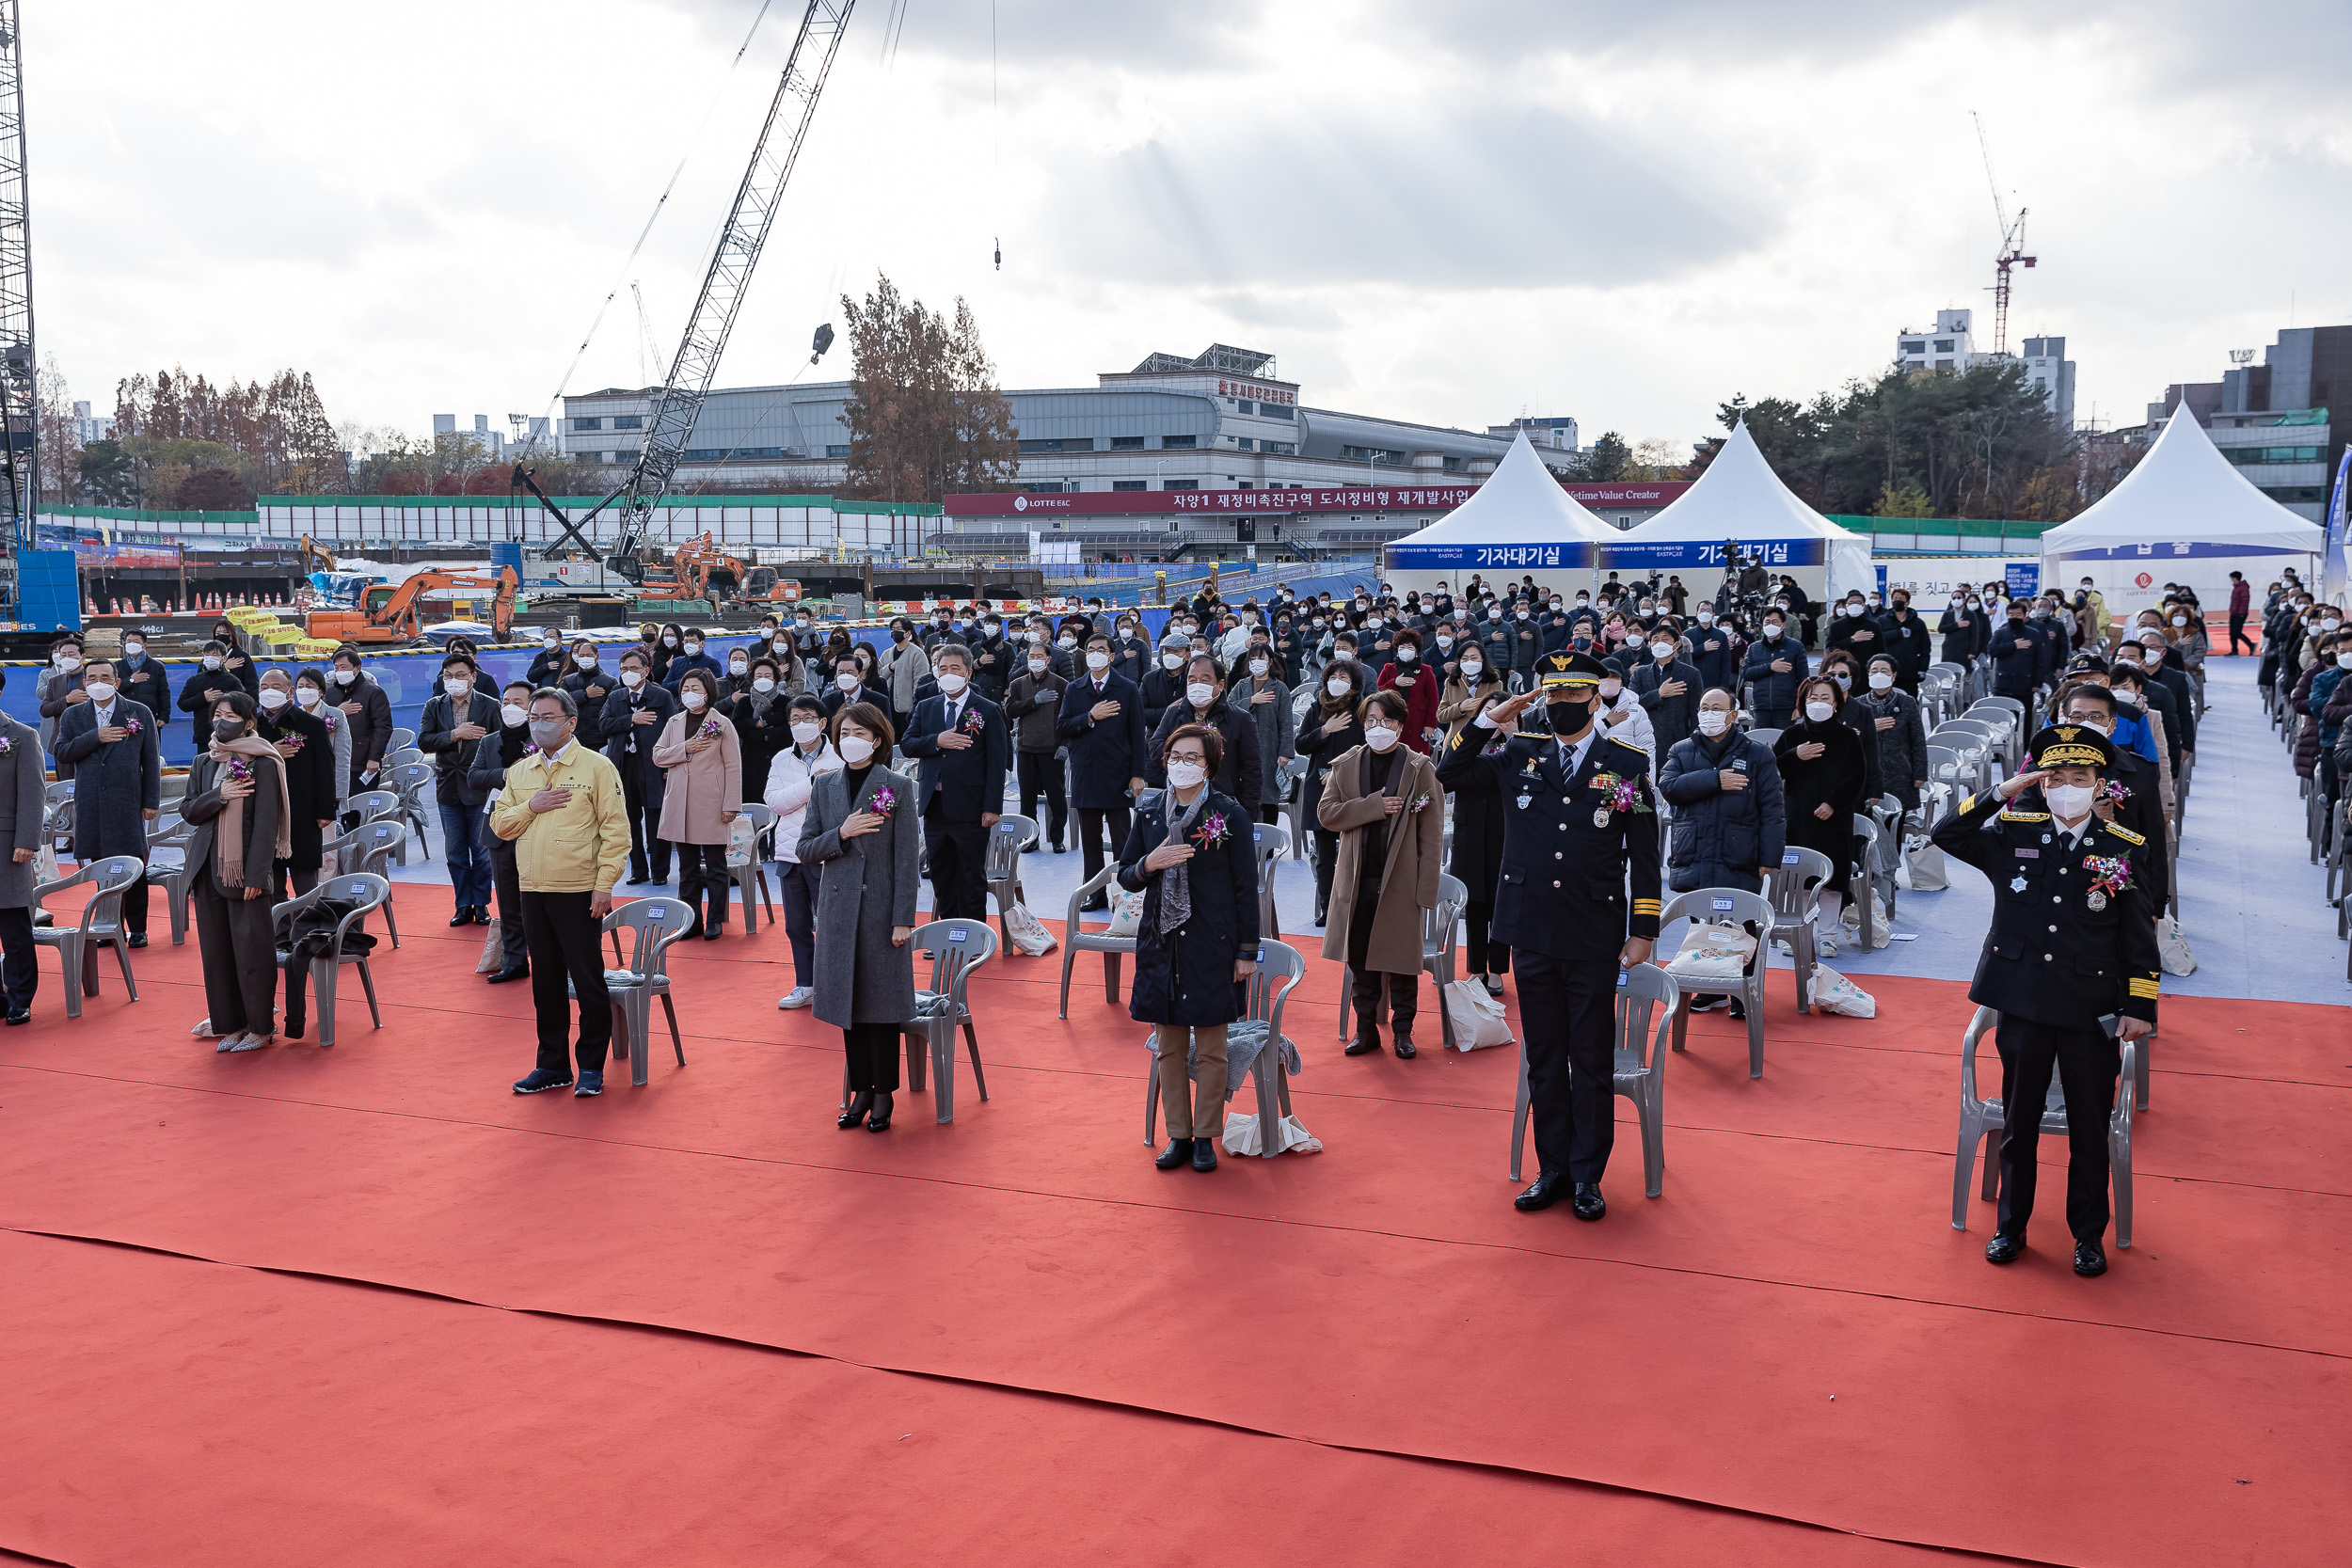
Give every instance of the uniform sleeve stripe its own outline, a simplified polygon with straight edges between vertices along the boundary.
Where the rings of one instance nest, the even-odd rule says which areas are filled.
[[[1975,801],[1975,795],[1972,793],[1964,797],[1959,807],[1959,813],[1964,815],[1972,809]]]
[[[1660,912],[1661,906],[1661,900],[1635,899],[1632,906],[1633,912],[1637,914],[1654,914]]]
[[[2129,992],[2134,999],[2153,999],[2159,995],[2159,981],[2136,978],[2129,980]]]

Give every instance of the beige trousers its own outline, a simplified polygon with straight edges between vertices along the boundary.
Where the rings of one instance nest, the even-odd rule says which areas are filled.
[[[1161,1102],[1170,1138],[1221,1137],[1223,1124],[1228,1070],[1227,1053],[1228,1026],[1198,1027],[1189,1032],[1198,1048],[1198,1060],[1187,1074],[1185,1030],[1183,1026],[1162,1025],[1158,1027],[1160,1055],[1157,1063]]]

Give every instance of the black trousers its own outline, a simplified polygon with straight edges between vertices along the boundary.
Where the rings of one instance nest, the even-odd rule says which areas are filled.
[[[724,927],[732,895],[732,884],[726,863],[727,845],[685,843],[675,846],[679,861],[678,896],[694,911],[694,925],[688,929],[696,935],[705,919],[704,907],[707,896],[708,907],[707,925]]]
[[[1281,802],[1262,803],[1257,809],[1257,820],[1265,824],[1278,824],[1280,819]]]
[[[1065,840],[1068,817],[1063,764],[1054,753],[1019,752],[1015,759],[1022,815],[1040,821],[1042,843],[1059,844]],[[1041,819],[1037,816],[1036,803],[1041,792],[1051,816]]]
[[[1338,857],[1338,835],[1323,828],[1318,820],[1319,803],[1324,788],[1321,779],[1311,777],[1302,784],[1302,817],[1314,836],[1314,854],[1317,924],[1321,925],[1329,902],[1331,885]]]
[[[0,908],[0,991],[4,991],[8,1012],[23,1011],[30,1007],[38,988],[39,972],[30,907]]]
[[[1356,1012],[1358,1038],[1376,1037],[1375,1022],[1384,982],[1388,992],[1392,1033],[1398,1038],[1409,1038],[1417,1016],[1419,971],[1409,974],[1385,972],[1369,968],[1366,961],[1371,935],[1377,917],[1381,888],[1377,880],[1369,877],[1359,882],[1352,908],[1345,953],[1352,978],[1352,1005]]]
[[[1580,1182],[1599,1182],[1613,1144],[1613,1055],[1615,984],[1619,966],[1614,958],[1569,960],[1525,949],[1514,951],[1530,1083],[1531,1109],[1539,1169]]]
[[[590,912],[591,894],[584,892],[524,892],[520,897],[530,963],[538,1040],[537,1068],[559,1074],[568,1070],[573,1054],[570,1042],[572,999],[566,986],[576,992],[580,1019],[577,1061],[581,1071],[602,1071],[610,1047],[612,1024],[610,993],[605,979],[600,920]]]
[[[898,1043],[902,1028],[893,1023],[861,1022],[843,1029],[850,1088],[853,1094],[858,1091],[895,1092],[899,1085]]]
[[[641,782],[633,766],[622,768],[625,807],[631,832],[630,880],[645,880],[649,864],[651,880],[666,881],[670,876],[671,845],[660,837],[660,823],[664,793],[659,779],[649,784]]]
[[[933,919],[986,919],[985,863],[990,831],[977,822],[963,823],[946,820],[943,809],[935,804],[925,819],[926,845],[933,896]]]
[[[1494,905],[1490,897],[1486,902],[1471,902],[1466,905],[1465,917],[1467,930],[1466,961],[1469,974],[1473,975],[1484,974],[1502,974],[1509,972],[1510,949],[1502,942],[1490,941],[1489,932]]]
[[[1995,1035],[2003,1069],[2004,1125],[2001,1143],[1998,1227],[2000,1234],[2023,1239],[2034,1206],[2041,1119],[2054,1066],[2065,1094],[2070,1149],[2066,1207],[2069,1230],[2077,1241],[2099,1241],[2110,1220],[2108,1129],[2120,1070],[2120,1045],[2101,1030],[2059,1028],[2005,1017]]]
[[[2244,614],[2232,614],[2229,618],[2230,654],[2234,656],[2242,641],[2249,654],[2258,651],[2253,640],[2246,637],[2244,629],[2249,617]]]
[[[522,967],[529,958],[522,913],[516,841],[491,836],[488,853],[496,896],[504,967],[510,969]]]
[[[215,887],[209,863],[191,876],[191,898],[210,1022],[215,1038],[245,1030],[262,1035],[276,1034],[277,965],[271,899],[266,896],[247,900]]]
[[[1101,871],[1104,863],[1102,835],[1106,820],[1111,833],[1110,853],[1114,858],[1122,852],[1132,829],[1132,809],[1124,804],[1108,808],[1078,808],[1076,813],[1086,879],[1090,880]]]

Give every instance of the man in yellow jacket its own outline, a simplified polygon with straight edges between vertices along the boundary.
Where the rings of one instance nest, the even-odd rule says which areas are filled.
[[[491,812],[491,829],[500,839],[515,843],[538,1036],[537,1066],[513,1087],[516,1094],[534,1094],[573,1085],[568,989],[577,995],[580,1019],[576,1098],[600,1095],[611,1034],[610,997],[604,975],[600,924],[612,908],[612,892],[627,863],[631,840],[618,771],[607,758],[575,740],[578,714],[575,699],[561,689],[542,688],[532,693],[530,705],[531,746],[512,768]]]

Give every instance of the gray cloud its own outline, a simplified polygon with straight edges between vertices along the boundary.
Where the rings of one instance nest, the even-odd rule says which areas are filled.
[[[1267,8],[1262,0],[1194,0],[1184,6],[1074,0],[996,0],[995,45],[1006,74],[1036,63],[1116,62],[1156,71],[1211,63],[1226,55],[1238,33]],[[943,55],[986,67],[991,55],[991,7],[983,0],[907,0],[903,24],[897,33],[898,54]],[[761,0],[662,0],[669,8],[697,20],[731,48],[740,41]],[[878,60],[891,7],[889,0],[864,0],[842,47]],[[772,0],[763,30],[782,49],[804,8],[793,0]]]

